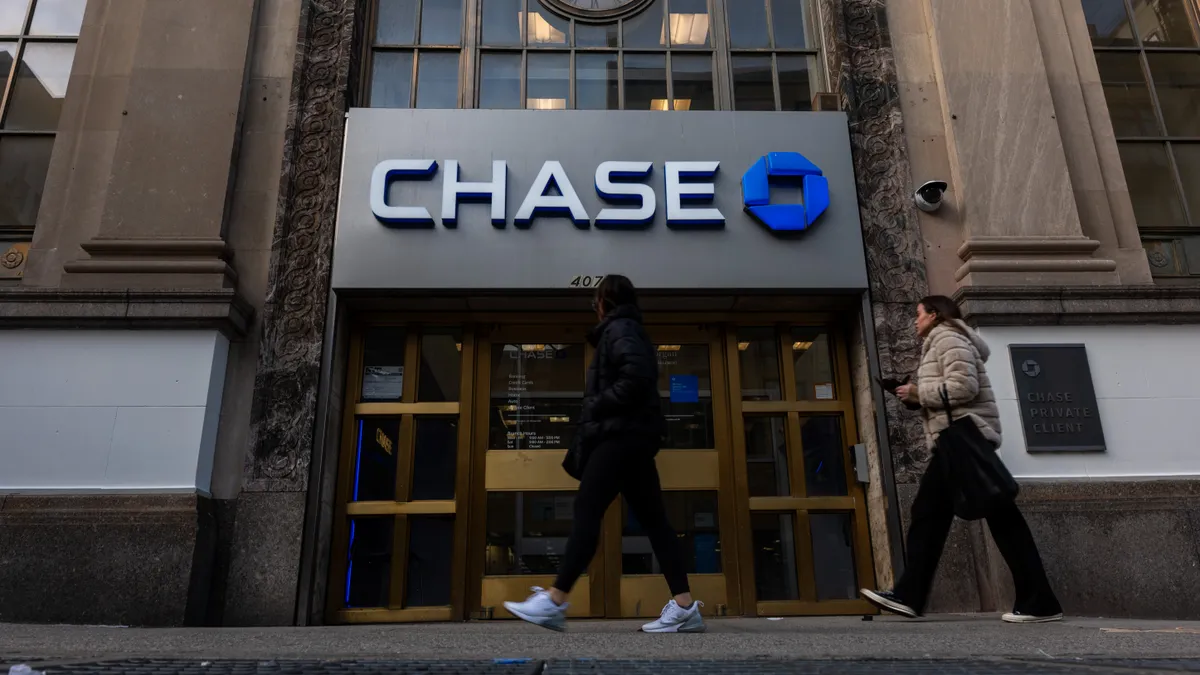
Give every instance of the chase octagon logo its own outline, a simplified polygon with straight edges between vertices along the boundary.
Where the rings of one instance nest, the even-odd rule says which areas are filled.
[[[774,232],[797,232],[807,230],[830,206],[829,184],[821,169],[798,152],[772,152],[758,159],[743,175],[741,183],[745,211],[767,228]],[[801,187],[803,204],[770,204],[770,185],[788,185]]]

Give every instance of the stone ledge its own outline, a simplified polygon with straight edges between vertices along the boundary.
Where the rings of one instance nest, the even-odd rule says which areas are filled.
[[[1133,324],[1185,324],[1200,323],[1200,286],[1146,286],[1031,287],[999,287],[973,286],[960,288],[955,295],[968,322],[975,325],[1080,325]]]
[[[178,290],[25,288],[0,288],[0,323],[5,328],[46,328],[195,329],[200,328],[217,329],[232,339],[244,337],[255,310],[232,289]]]

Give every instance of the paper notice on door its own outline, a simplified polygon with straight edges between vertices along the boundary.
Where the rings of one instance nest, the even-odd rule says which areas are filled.
[[[404,366],[367,366],[364,370],[364,376],[362,388],[362,400],[400,400],[403,394]]]
[[[823,383],[819,384],[816,384],[814,388],[815,392],[815,398],[818,400],[832,400],[834,397],[834,388],[832,383]]]

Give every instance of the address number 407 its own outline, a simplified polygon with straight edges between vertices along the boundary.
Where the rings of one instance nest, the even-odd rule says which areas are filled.
[[[569,288],[593,288],[598,287],[605,275],[588,276],[590,275],[577,275],[572,278],[569,284]]]

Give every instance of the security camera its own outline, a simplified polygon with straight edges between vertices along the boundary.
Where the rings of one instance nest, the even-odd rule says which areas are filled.
[[[914,199],[916,204],[919,209],[925,212],[933,212],[939,209],[943,201],[943,196],[949,185],[944,181],[936,180],[926,182],[919,187],[914,194]]]

